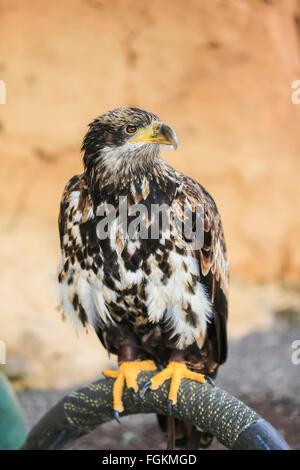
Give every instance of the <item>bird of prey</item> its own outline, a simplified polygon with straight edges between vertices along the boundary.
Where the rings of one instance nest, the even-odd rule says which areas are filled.
[[[60,306],[64,316],[85,327],[92,325],[105,348],[118,356],[119,369],[115,371],[103,370],[105,376],[115,378],[113,393],[114,414],[117,419],[123,410],[122,393],[125,386],[138,393],[137,377],[139,372],[147,370],[158,371],[144,388],[156,389],[167,380],[171,379],[169,397],[170,413],[177,400],[177,394],[181,379],[185,378],[205,383],[209,377],[214,378],[219,365],[227,359],[227,337],[226,333],[228,280],[228,260],[220,216],[214,201],[202,185],[191,178],[175,170],[160,157],[161,146],[177,147],[176,133],[153,113],[132,107],[120,107],[98,117],[90,124],[82,145],[84,172],[71,178],[64,190],[60,206],[59,225],[61,248],[61,266],[58,277],[60,289]],[[199,247],[191,242],[191,228],[195,227],[198,206],[202,224],[203,240]],[[150,209],[163,206],[168,209],[170,223],[165,228],[160,212],[152,213]],[[122,206],[127,210],[128,224],[135,224],[132,234],[119,220]],[[190,233],[181,235],[177,222],[185,223],[187,218],[191,224]],[[133,216],[140,212],[144,215],[137,220]],[[138,231],[143,221],[145,230]]]

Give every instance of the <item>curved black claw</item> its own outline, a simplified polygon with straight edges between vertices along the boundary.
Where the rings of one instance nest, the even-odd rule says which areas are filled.
[[[146,382],[142,388],[140,392],[140,396],[143,398],[147,390],[150,388],[151,384],[151,380],[150,380]]]
[[[119,411],[115,409],[114,410],[114,416],[116,420],[119,424],[121,424],[120,419]]]
[[[168,403],[168,415],[170,416],[172,415],[173,401],[171,398]]]
[[[210,385],[215,386],[215,383],[212,378],[207,375],[204,376],[205,379]]]
[[[133,387],[129,387],[129,391],[130,390],[133,397],[137,402],[141,403],[141,399],[140,397],[135,391]]]

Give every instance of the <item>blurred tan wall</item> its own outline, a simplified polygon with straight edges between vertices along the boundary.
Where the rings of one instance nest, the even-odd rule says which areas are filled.
[[[0,106],[0,131],[1,185],[0,202],[2,230],[13,230],[21,215],[39,219],[51,230],[55,230],[60,195],[68,178],[81,171],[80,145],[88,123],[98,114],[120,105],[133,105],[153,111],[175,128],[179,138],[178,152],[166,152],[164,156],[174,166],[198,179],[213,195],[222,213],[230,256],[233,275],[259,280],[286,279],[296,281],[300,278],[299,222],[300,194],[299,180],[300,122],[300,105],[291,104],[292,82],[300,77],[300,2],[296,0],[152,0],[66,0],[62,1],[2,0],[0,4],[0,79],[5,81],[7,89],[7,104]],[[35,247],[28,236],[26,248],[34,254]],[[31,224],[23,226],[27,234]]]

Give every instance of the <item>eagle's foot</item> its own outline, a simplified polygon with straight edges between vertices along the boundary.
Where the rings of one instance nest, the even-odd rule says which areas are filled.
[[[103,370],[102,372],[105,377],[112,378],[116,379],[113,386],[113,401],[114,415],[117,421],[120,422],[119,418],[119,414],[124,410],[122,400],[122,396],[124,387],[126,382],[127,388],[131,390],[135,398],[138,399],[138,389],[137,378],[139,373],[143,371],[153,371],[157,369],[154,361],[150,360],[146,360],[142,361],[136,361],[122,362],[119,366],[119,370]]]
[[[144,386],[142,390],[142,397],[148,389],[155,390],[159,388],[166,380],[171,379],[169,394],[168,399],[169,397],[168,407],[169,415],[172,411],[172,407],[177,403],[177,396],[181,381],[184,378],[196,381],[204,384],[207,383],[206,377],[202,374],[189,370],[184,362],[171,361],[166,368],[157,374],[152,377]]]

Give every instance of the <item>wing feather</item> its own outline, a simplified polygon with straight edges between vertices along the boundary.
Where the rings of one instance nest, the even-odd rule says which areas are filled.
[[[179,173],[177,175],[179,184],[179,188],[175,199],[183,204],[187,201],[193,209],[197,205],[202,205],[203,211],[204,242],[202,248],[193,251],[194,258],[198,259],[201,279],[201,283],[205,286],[213,307],[213,318],[207,329],[207,340],[212,343],[211,348],[214,351],[215,361],[221,364],[227,359],[227,329],[226,325],[228,313],[228,293],[229,275],[228,271],[229,265],[221,219],[218,210],[214,201],[207,191],[198,183],[191,178]]]
[[[62,197],[59,218],[59,227],[61,250],[61,268],[58,276],[60,288],[60,307],[63,313],[71,317],[75,324],[81,324],[85,327],[88,323],[96,326],[103,322],[111,321],[111,317],[101,295],[103,272],[103,262],[101,254],[101,248],[97,240],[96,231],[97,222],[94,213],[93,204],[84,174],[72,178],[66,186]]]

